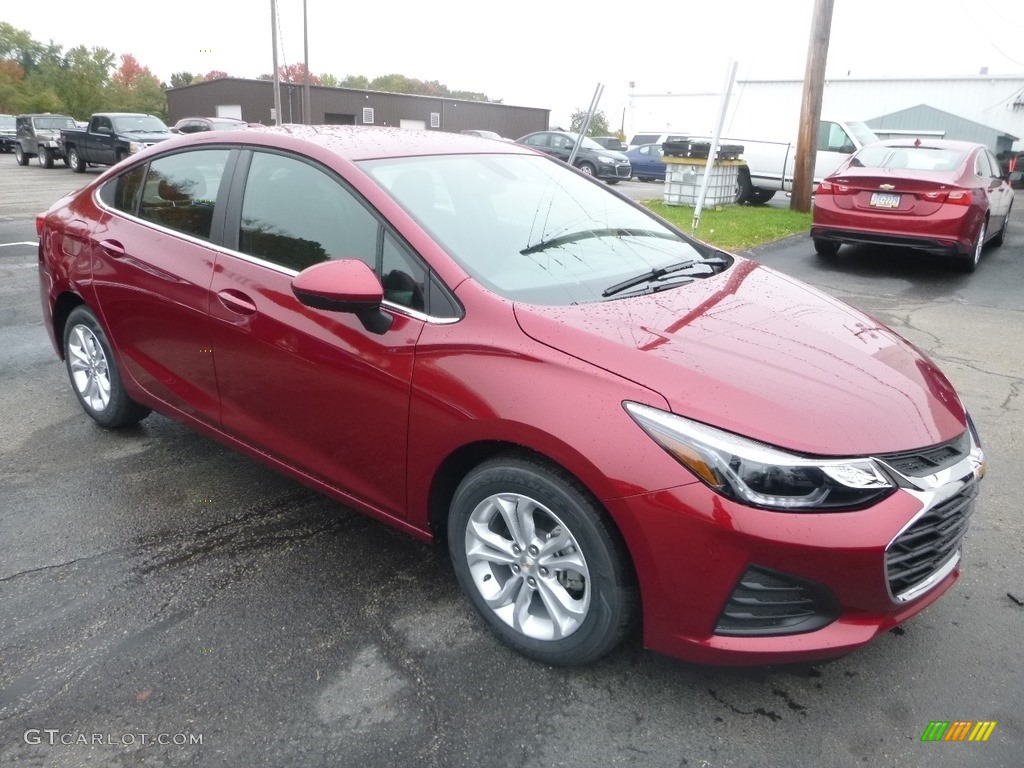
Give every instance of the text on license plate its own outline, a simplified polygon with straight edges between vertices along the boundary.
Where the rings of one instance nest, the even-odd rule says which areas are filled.
[[[889,193],[876,193],[871,194],[870,205],[875,207],[890,208],[898,208],[900,204],[900,195]]]

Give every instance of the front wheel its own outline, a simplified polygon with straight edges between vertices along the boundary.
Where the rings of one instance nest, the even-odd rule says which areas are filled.
[[[83,173],[86,169],[86,164],[81,157],[76,147],[72,147],[67,150],[68,163],[74,173]]]
[[[44,168],[49,169],[53,167],[53,156],[51,150],[45,147],[39,147],[37,155],[37,160],[40,166]]]
[[[19,142],[15,149],[15,158],[18,165],[23,166],[27,166],[29,163],[29,158],[25,154]]]
[[[581,172],[589,176],[592,176],[596,174],[596,170],[594,166],[589,163],[583,161],[578,167]]]
[[[596,502],[576,480],[562,470],[530,457],[507,454],[484,463],[465,476],[453,497],[448,524],[448,543],[454,569],[462,588],[492,631],[522,654],[551,665],[578,665],[592,662],[616,647],[633,625],[638,604],[632,571],[620,540]]]
[[[750,201],[753,189],[752,183],[750,178],[749,171],[745,168],[741,167],[738,171],[736,189],[733,202],[737,205],[741,205]]]
[[[103,427],[113,428],[135,424],[149,414],[149,409],[131,400],[124,388],[118,368],[106,335],[94,314],[86,306],[80,305],[70,312],[64,331],[64,346],[66,367],[75,393],[81,405],[88,415]]]

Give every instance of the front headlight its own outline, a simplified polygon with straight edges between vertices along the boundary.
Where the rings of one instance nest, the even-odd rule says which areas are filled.
[[[134,141],[129,143],[129,153],[132,154],[139,152],[145,149],[147,145],[141,142],[136,142]]]
[[[616,162],[613,158],[606,156],[598,156],[598,162],[605,164],[613,164]]]
[[[787,511],[830,511],[859,509],[871,505],[893,492],[896,486],[870,458],[826,459],[804,457],[651,407],[627,401],[623,406],[640,427],[666,451],[712,489],[738,502],[764,508]]]

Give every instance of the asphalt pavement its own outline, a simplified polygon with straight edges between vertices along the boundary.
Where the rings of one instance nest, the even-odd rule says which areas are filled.
[[[826,664],[729,670],[689,665],[644,650],[635,636],[611,657],[585,669],[552,669],[517,656],[487,631],[461,596],[443,552],[364,517],[159,415],[118,433],[100,430],[79,408],[41,322],[33,213],[88,179],[62,169],[18,168],[11,157],[0,156],[0,766],[303,766],[545,768],[561,766],[719,767],[975,766],[1017,768],[1024,764],[1024,535],[1018,483],[1024,475],[1024,193],[1019,193],[1005,246],[987,251],[976,274],[963,275],[928,257],[883,248],[844,248],[833,262],[817,259],[806,235],[763,247],[747,255],[859,306],[910,338],[948,374],[974,414],[989,457],[989,473],[966,541],[963,577],[937,604],[863,650]],[[995,721],[988,742],[922,742],[931,721]]]

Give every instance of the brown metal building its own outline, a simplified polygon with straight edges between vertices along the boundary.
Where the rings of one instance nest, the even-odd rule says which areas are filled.
[[[515,139],[528,133],[548,129],[550,110],[457,99],[321,86],[310,86],[311,118],[313,124],[375,125],[458,132],[465,129],[479,129],[495,131],[503,137]],[[172,124],[185,117],[198,116],[232,117],[255,123],[273,124],[273,81],[225,78],[167,90],[169,117]],[[303,86],[299,84],[281,83],[281,123],[302,123]]]

